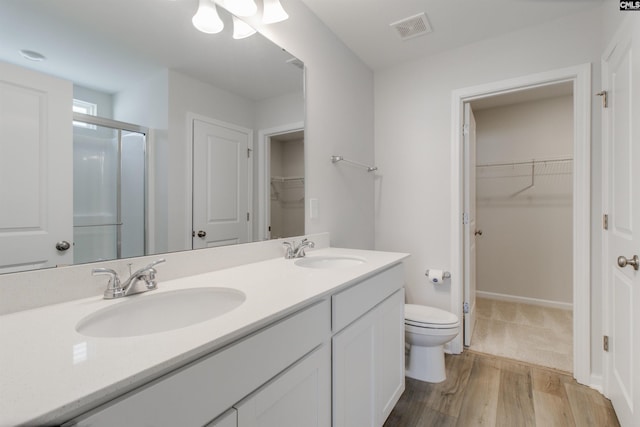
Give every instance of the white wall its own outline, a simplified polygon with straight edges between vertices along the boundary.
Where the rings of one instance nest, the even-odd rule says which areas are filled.
[[[305,227],[306,233],[330,231],[333,246],[372,249],[374,244],[374,176],[361,169],[331,164],[330,155],[342,155],[347,158],[366,163],[373,163],[374,115],[373,72],[338,40],[336,36],[299,0],[281,0],[282,4],[290,16],[289,20],[271,25],[264,25],[253,19],[252,24],[267,37],[303,61],[306,67],[305,171],[307,200],[315,197],[319,202],[319,218],[312,220],[307,216]]]
[[[477,212],[477,227],[484,233],[477,238],[477,291],[570,304],[573,300],[572,271],[572,164],[568,162],[535,164],[534,185],[531,189],[531,165],[477,167]],[[481,165],[542,159],[572,158],[573,146],[573,96],[564,96],[474,111],[476,120],[477,164]]]
[[[447,269],[451,268],[451,216],[460,214],[450,212],[451,200],[450,156],[451,150],[451,99],[453,90],[586,63],[592,63],[593,91],[597,92],[600,85],[600,55],[602,51],[602,11],[596,8],[552,22],[529,28],[377,72],[375,76],[375,141],[376,159],[382,175],[376,188],[376,249],[410,252],[412,256],[407,262],[407,297],[409,301],[450,309],[450,284],[435,286],[426,281],[424,270],[429,267]],[[592,281],[592,299],[595,313],[592,318],[593,336],[599,336],[601,325],[599,301],[600,279],[598,274]],[[592,153],[600,153],[600,107],[596,102],[592,107]],[[600,194],[594,192],[592,199],[593,233],[599,233]],[[601,352],[597,339],[592,342],[592,368],[594,372],[601,372]],[[600,166],[597,157],[592,164],[592,182],[600,181]],[[592,254],[599,259],[599,242],[593,239]]]
[[[152,130],[149,136],[147,149],[149,150],[150,163],[149,192],[152,196],[149,208],[150,221],[148,225],[151,232],[148,250],[152,253],[165,253],[168,248],[168,208],[169,204],[167,166],[169,157],[168,146],[168,134],[169,120],[168,105],[169,101],[168,84],[169,75],[167,70],[163,70],[132,87],[120,92],[114,96],[114,119],[146,127]]]

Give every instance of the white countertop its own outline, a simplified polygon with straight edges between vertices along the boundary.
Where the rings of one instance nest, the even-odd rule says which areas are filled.
[[[324,269],[305,268],[294,265],[295,260],[275,259],[169,281],[162,281],[162,266],[158,266],[158,290],[117,300],[105,300],[98,296],[0,316],[0,425],[60,423],[210,352],[359,280],[403,260],[408,254],[346,249],[328,248],[308,251],[307,257],[332,256],[359,257],[366,263],[342,268]],[[100,309],[126,300],[178,289],[217,286],[236,289],[246,293],[246,301],[236,309],[219,317],[183,328],[149,335],[120,338],[94,338],[81,335],[74,328],[83,317]]]

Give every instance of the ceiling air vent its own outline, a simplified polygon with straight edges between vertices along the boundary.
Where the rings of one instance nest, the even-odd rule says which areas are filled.
[[[424,12],[416,15],[400,20],[390,24],[391,27],[395,28],[402,40],[406,40],[430,33],[432,29]]]

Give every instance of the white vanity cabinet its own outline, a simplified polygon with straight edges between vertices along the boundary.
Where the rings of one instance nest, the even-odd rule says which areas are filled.
[[[330,305],[328,300],[323,300],[250,335],[236,342],[156,380],[69,422],[65,426],[109,427],[114,426],[203,426],[215,419],[244,398],[279,375],[287,381],[297,375],[295,363],[306,355],[321,354],[316,348],[329,340],[330,334]],[[318,400],[319,390],[314,390],[314,394],[303,398]],[[308,362],[304,366],[309,370],[316,369],[318,376],[323,366],[310,368]],[[310,360],[317,363],[319,358],[306,356],[300,363]],[[331,392],[327,386],[323,399],[329,401]],[[217,422],[226,427],[230,420],[224,419]],[[323,376],[329,377],[328,371]]]
[[[403,274],[401,266],[396,266],[338,294],[333,296],[333,330],[335,334],[332,340],[333,380],[333,427],[370,426],[382,426],[404,390],[404,305]],[[349,310],[349,306],[358,308]]]
[[[108,402],[68,422],[63,426],[143,426],[272,427],[341,427],[382,426],[404,389],[404,271],[400,263],[362,279],[352,280],[348,286],[330,296],[326,294],[308,306],[245,336],[238,335],[238,340]]]

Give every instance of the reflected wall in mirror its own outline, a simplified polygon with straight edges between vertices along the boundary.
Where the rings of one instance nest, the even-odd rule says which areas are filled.
[[[0,140],[0,272],[11,272],[76,263],[270,239],[271,193],[271,141],[294,131],[297,139],[304,141],[303,63],[259,34],[241,40],[232,39],[232,16],[218,7],[225,28],[220,34],[201,34],[190,21],[199,6],[197,0],[112,0],[105,2],[78,0],[2,0],[0,8]],[[287,192],[299,199],[293,208],[304,213],[304,166]],[[46,60],[33,62],[20,54],[21,49],[42,53]],[[297,165],[279,166],[280,171],[297,169]],[[304,218],[295,218],[297,235]],[[294,157],[300,163],[300,149]]]

